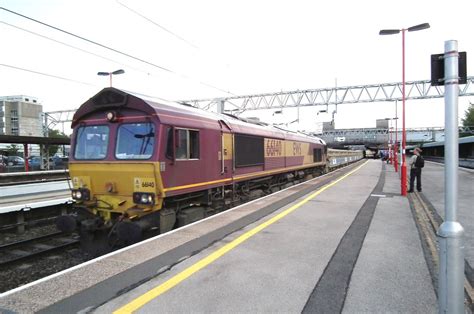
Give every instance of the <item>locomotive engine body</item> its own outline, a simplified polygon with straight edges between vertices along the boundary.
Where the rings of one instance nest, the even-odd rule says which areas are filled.
[[[168,231],[177,226],[182,226],[238,204],[270,193],[326,171],[327,150],[324,142],[317,138],[289,132],[261,124],[250,123],[235,117],[207,112],[189,106],[171,103],[154,103],[113,88],[106,88],[81,106],[74,116],[73,125],[72,148],[69,167],[76,213],[72,216],[62,216],[56,223],[61,230],[68,231],[79,228],[83,237],[90,237],[92,243],[99,233],[110,245],[117,242],[135,243],[146,230]]]

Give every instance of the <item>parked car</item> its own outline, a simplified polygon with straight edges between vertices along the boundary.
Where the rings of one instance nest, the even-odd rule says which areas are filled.
[[[29,170],[32,171],[36,171],[41,170],[41,164],[42,166],[41,157],[39,156],[31,156],[28,158]],[[44,161],[45,161],[44,157],[43,160]]]
[[[25,163],[24,159],[22,157],[16,156],[8,156],[7,161],[7,165],[10,166],[23,166]]]
[[[0,173],[6,172],[7,168],[7,157],[2,155],[0,155]]]
[[[53,169],[67,169],[68,167],[68,157],[55,155],[50,160],[50,167]]]

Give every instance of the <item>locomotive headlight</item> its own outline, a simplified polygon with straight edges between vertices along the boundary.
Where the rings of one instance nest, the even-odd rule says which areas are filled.
[[[90,191],[87,189],[75,189],[73,190],[72,191],[72,198],[76,200],[83,200],[85,201],[90,200]]]
[[[106,117],[109,122],[113,122],[117,121],[117,113],[114,111],[110,111],[106,113]]]
[[[152,197],[151,195],[143,194],[141,197],[141,203],[146,204],[151,203],[152,201]]]
[[[73,191],[73,196],[75,199],[79,199],[79,201],[82,197],[82,193],[79,189],[78,191],[75,191],[75,194]]]
[[[138,204],[153,205],[155,202],[155,194],[153,193],[147,193],[135,192],[134,191],[133,196],[134,203]]]

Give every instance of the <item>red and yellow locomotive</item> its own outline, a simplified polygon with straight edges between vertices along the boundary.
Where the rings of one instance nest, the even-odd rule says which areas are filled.
[[[67,231],[79,228],[83,237],[105,238],[109,241],[136,242],[146,230],[158,230],[162,233],[203,218],[246,201],[271,193],[326,171],[327,150],[324,142],[318,138],[293,133],[260,123],[252,123],[229,115],[212,113],[184,105],[172,103],[155,103],[113,88],[106,88],[86,102],[77,110],[72,123],[73,131],[69,170],[73,187],[72,195],[76,202],[74,215],[62,216],[58,221],[58,228]]]

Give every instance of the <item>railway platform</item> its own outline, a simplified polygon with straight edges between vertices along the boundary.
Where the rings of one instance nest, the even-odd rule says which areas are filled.
[[[0,311],[56,313],[85,311],[98,313],[155,312],[346,312],[435,312],[437,307],[436,294],[424,255],[421,242],[408,199],[400,196],[398,174],[378,160],[361,162],[222,213],[209,218],[101,257],[36,282],[0,295]]]
[[[399,186],[398,175],[387,167],[383,169],[380,161],[370,161],[353,172],[280,209],[271,215],[240,230],[176,265],[167,271],[123,295],[115,298],[96,309],[96,313],[136,311],[142,313],[162,311],[167,312],[260,312],[349,313],[372,312],[435,312],[437,305],[435,292],[423,253],[418,233],[407,198],[398,196]]]
[[[12,212],[18,212],[24,210],[29,210],[33,208],[40,208],[42,207],[72,202],[69,185],[67,181],[63,180],[64,181],[43,182],[6,186],[0,186],[0,214]]]
[[[458,209],[457,213],[458,219],[464,230],[464,239],[465,269],[466,276],[471,286],[474,286],[474,205],[474,169],[459,168],[458,173],[459,180],[458,187]],[[439,163],[430,162],[426,162],[422,172],[423,192],[422,196],[432,209],[436,220],[439,224],[443,221],[445,212],[444,197],[444,165]]]

